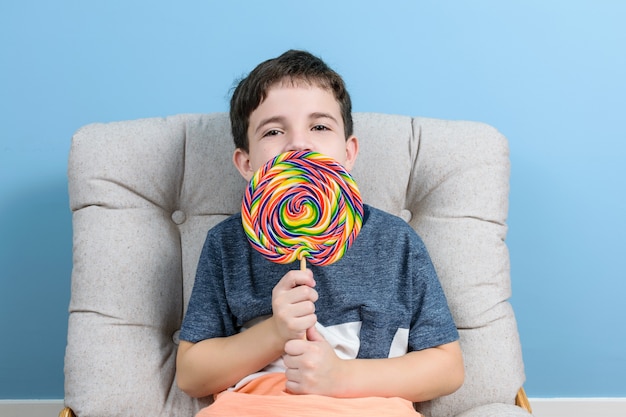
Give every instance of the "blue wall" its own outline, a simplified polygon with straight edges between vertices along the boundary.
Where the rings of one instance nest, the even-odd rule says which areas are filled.
[[[626,3],[618,0],[558,1],[530,0],[506,1],[349,1],[319,0],[313,3],[289,1],[21,1],[0,4],[0,356],[0,399],[63,397],[63,362],[71,265],[71,223],[66,186],[66,164],[71,134],[83,124],[181,113],[225,111],[231,82],[262,60],[293,47],[308,49],[320,55],[345,76],[352,93],[356,110],[484,121],[495,126],[510,139],[512,168],[509,244],[512,256],[513,303],[517,313],[526,363],[528,395],[535,397],[626,397],[625,267],[626,157],[625,111],[626,107]]]

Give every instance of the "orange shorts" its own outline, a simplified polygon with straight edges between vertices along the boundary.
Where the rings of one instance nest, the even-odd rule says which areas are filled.
[[[239,417],[243,416],[258,417],[335,417],[417,417],[421,415],[414,410],[411,401],[399,398],[368,397],[364,398],[338,398],[315,395],[296,395],[286,392],[285,387],[286,377],[281,373],[272,373],[260,377],[247,384],[237,391],[225,391],[217,395],[214,403],[200,411],[195,417]]]

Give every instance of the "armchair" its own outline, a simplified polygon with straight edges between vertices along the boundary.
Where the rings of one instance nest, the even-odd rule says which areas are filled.
[[[193,114],[91,125],[79,129],[73,137],[68,168],[70,203],[73,214],[73,265],[68,338],[65,360],[65,416],[191,416],[211,399],[192,399],[179,390],[174,379],[179,327],[192,289],[197,261],[207,230],[239,209],[245,183],[231,163],[233,147],[227,113]],[[519,338],[510,298],[509,255],[505,242],[509,184],[508,141],[492,127],[479,123],[368,113],[354,113],[355,133],[360,141],[360,154],[353,173],[366,203],[400,216],[416,229],[428,247],[460,333],[466,368],[466,380],[462,388],[450,396],[415,405],[427,417],[450,417],[529,416],[530,407],[521,388],[525,379]]]

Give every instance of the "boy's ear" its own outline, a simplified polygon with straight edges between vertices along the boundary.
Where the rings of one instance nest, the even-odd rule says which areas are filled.
[[[252,178],[254,172],[252,169],[250,161],[248,152],[245,151],[239,148],[234,151],[233,158],[233,162],[235,166],[242,176],[248,181]]]
[[[358,140],[356,136],[352,136],[347,139],[346,144],[346,159],[344,167],[349,173],[354,166],[357,158],[359,149],[359,145]]]

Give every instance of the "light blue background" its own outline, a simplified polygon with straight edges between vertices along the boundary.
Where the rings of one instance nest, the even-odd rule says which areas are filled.
[[[508,241],[512,256],[513,302],[519,322],[528,379],[526,389],[530,397],[626,397],[625,216],[626,96],[626,2],[605,0],[571,1],[520,0],[514,1],[211,1],[19,1],[2,1],[0,13],[0,399],[63,398],[63,362],[71,265],[71,218],[66,187],[67,157],[72,133],[84,124],[193,112],[225,111],[232,82],[259,62],[291,48],[310,49],[343,74],[353,96],[354,110],[482,121],[494,125],[511,140],[512,184]]]

